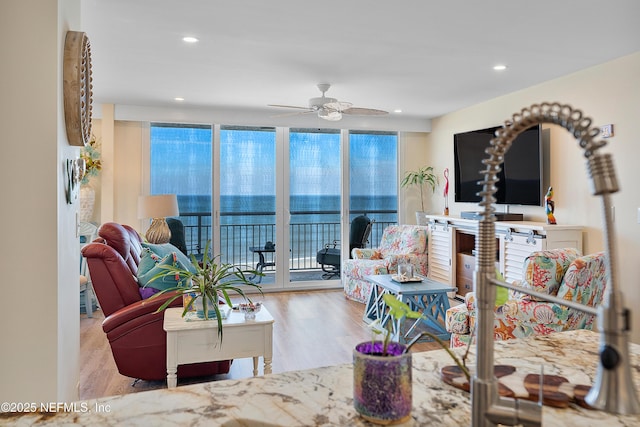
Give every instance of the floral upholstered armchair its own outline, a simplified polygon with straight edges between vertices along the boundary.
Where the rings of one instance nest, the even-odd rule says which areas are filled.
[[[347,298],[364,303],[368,298],[371,287],[371,283],[365,280],[365,275],[392,274],[397,272],[398,263],[411,263],[414,267],[414,273],[426,276],[428,272],[428,262],[427,227],[415,225],[390,225],[383,232],[379,247],[374,249],[373,248],[353,249],[351,254],[352,258],[343,263],[342,278],[345,293]]]
[[[568,248],[533,252],[524,261],[524,275],[523,280],[515,284],[564,299],[596,308],[603,300],[607,282],[604,252],[583,256],[576,249]],[[551,302],[542,301],[528,295],[509,290],[509,298],[505,303],[494,308],[494,336],[497,341],[534,335],[545,335],[553,332],[577,329],[592,329],[595,316]],[[465,303],[451,308],[446,312],[446,328],[451,334],[450,347],[465,346],[471,338],[470,331],[475,330],[476,312],[475,294],[471,292],[465,295]]]

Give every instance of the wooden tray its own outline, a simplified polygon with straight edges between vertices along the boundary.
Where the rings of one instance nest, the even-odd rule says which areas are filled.
[[[412,283],[421,282],[424,280],[420,277],[414,276],[415,277],[409,278],[404,280],[400,278],[400,276],[395,275],[391,275],[391,280],[400,283]]]
[[[494,369],[495,375],[499,380],[498,391],[501,396],[508,397],[515,397],[527,400],[538,401],[540,392],[540,374],[521,374],[517,372],[515,367],[507,365],[496,365]],[[571,402],[585,408],[592,409],[584,400],[591,387],[587,385],[579,385],[571,384],[565,377],[554,375],[544,375],[542,391],[543,404],[549,406],[560,408],[567,408]],[[454,365],[441,368],[441,378],[445,383],[466,391],[470,391],[470,385],[460,368]]]

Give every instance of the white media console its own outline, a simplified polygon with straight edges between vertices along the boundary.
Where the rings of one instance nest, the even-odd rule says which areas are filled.
[[[473,288],[473,278],[472,274],[475,269],[475,261],[474,252],[478,221],[453,216],[425,215],[418,222],[429,227],[429,245],[429,278],[458,287],[457,296],[463,296]],[[522,279],[523,260],[533,251],[569,247],[573,247],[583,251],[582,226],[562,225],[552,225],[540,222],[520,221],[497,221],[495,226],[496,230],[496,266],[507,282]]]

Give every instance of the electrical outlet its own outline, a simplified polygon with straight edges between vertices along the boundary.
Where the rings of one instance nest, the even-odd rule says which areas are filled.
[[[600,136],[603,138],[609,138],[614,136],[613,130],[613,126],[612,124],[608,124],[600,127]]]

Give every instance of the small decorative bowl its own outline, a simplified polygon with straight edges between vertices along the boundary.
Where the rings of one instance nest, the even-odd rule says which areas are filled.
[[[261,302],[248,302],[246,303],[242,303],[238,304],[238,310],[244,313],[245,317],[245,320],[250,320],[255,319],[256,314],[261,310],[262,304]]]

